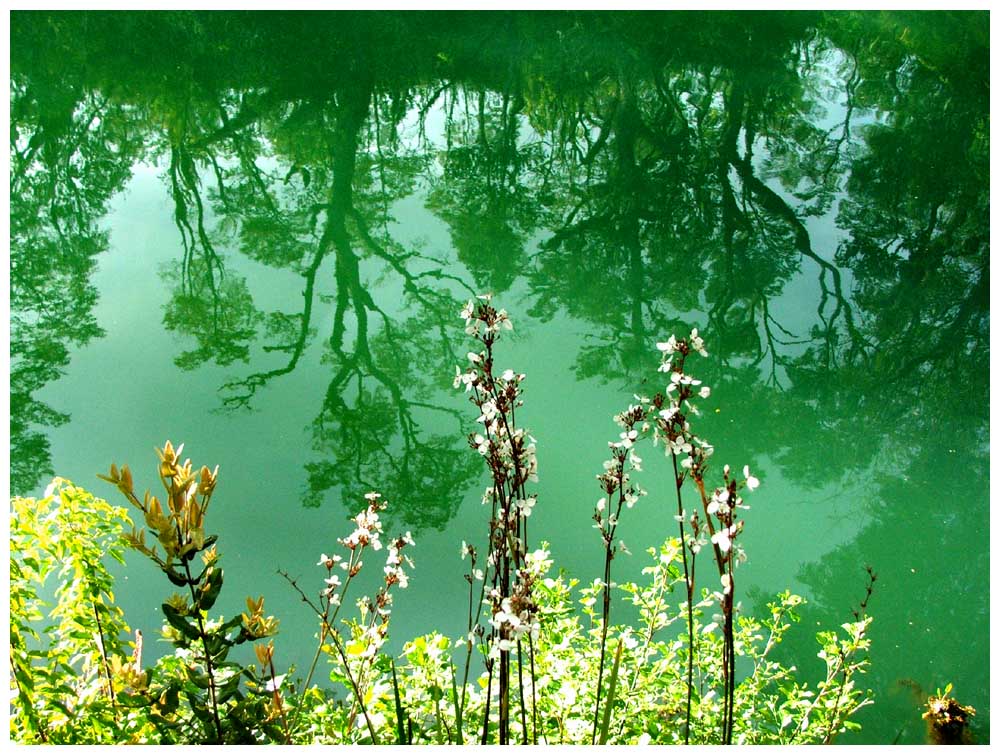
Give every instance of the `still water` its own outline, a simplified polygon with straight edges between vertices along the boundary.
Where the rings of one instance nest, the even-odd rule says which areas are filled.
[[[13,13],[11,37],[11,489],[38,495],[54,472],[116,500],[95,475],[114,461],[132,465],[140,489],[155,482],[154,447],[170,437],[196,462],[222,467],[211,518],[228,578],[219,611],[238,612],[246,595],[263,593],[282,625],[276,651],[284,664],[308,665],[315,626],[277,569],[322,587],[318,556],[333,549],[367,490],[380,490],[390,502],[388,530],[413,530],[416,571],[395,605],[393,641],[436,629],[457,637],[465,628],[459,543],[483,540],[485,468],[465,441],[476,414],[450,381],[468,349],[458,311],[469,296],[490,290],[516,323],[500,365],[527,373],[523,422],[538,440],[540,473],[531,537],[548,540],[558,564],[586,582],[601,575],[603,551],[591,518],[615,413],[658,384],[656,341],[699,327],[711,356],[693,364],[712,391],[696,432],[714,443],[719,463],[749,464],[762,482],[746,517],[743,608],[760,610],[771,595],[789,586],[811,601],[784,653],[810,677],[819,674],[814,632],[847,621],[864,593],[866,564],[877,572],[869,677],[877,702],[859,717],[864,729],[843,742],[914,743],[924,739],[918,697],[952,681],[958,699],[977,708],[981,741],[989,736],[989,365],[988,15],[984,13],[187,13]],[[642,483],[650,492],[618,529],[634,555],[615,561],[620,578],[638,578],[646,548],[673,534],[666,463],[649,449]],[[154,637],[169,585],[133,555],[117,591],[131,624]]]

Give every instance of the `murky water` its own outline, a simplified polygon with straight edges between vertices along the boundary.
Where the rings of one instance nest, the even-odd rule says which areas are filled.
[[[599,576],[604,556],[590,518],[615,413],[657,385],[655,341],[699,327],[711,354],[696,367],[713,390],[699,427],[723,463],[750,464],[763,482],[747,518],[743,605],[751,610],[788,585],[811,600],[785,655],[816,674],[814,631],[846,621],[864,593],[866,564],[877,572],[869,682],[877,698],[851,742],[920,742],[924,734],[910,680],[928,693],[950,681],[988,738],[989,502],[989,365],[988,15],[984,13],[494,13],[382,14],[14,13],[11,40],[11,488],[37,495],[54,472],[116,500],[95,475],[113,461],[130,463],[142,486],[155,482],[153,447],[170,438],[198,463],[221,464],[222,474],[212,513],[228,580],[219,611],[239,611],[244,595],[264,593],[283,626],[277,645],[284,663],[308,664],[314,626],[277,569],[321,584],[316,558],[332,547],[367,490],[383,491],[394,526],[414,531],[417,568],[392,621],[395,642],[432,629],[465,632],[459,542],[483,540],[485,470],[464,439],[476,415],[450,381],[468,349],[457,312],[471,294],[491,290],[517,324],[500,360],[527,374],[524,423],[538,440],[540,473],[531,537],[548,540],[558,562],[585,581]],[[665,462],[649,450],[643,483],[651,492],[619,528],[634,557],[615,561],[622,577],[639,575],[644,549],[673,534]],[[134,556],[117,593],[133,625],[153,637],[168,584]]]

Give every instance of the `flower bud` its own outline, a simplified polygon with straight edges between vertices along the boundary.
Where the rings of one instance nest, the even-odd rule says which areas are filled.
[[[262,666],[268,666],[273,658],[274,646],[273,648],[273,641],[266,644],[258,644],[254,646],[255,653]]]
[[[122,466],[121,473],[121,478],[119,486],[123,493],[128,494],[132,494],[133,490],[133,480],[131,472],[127,464]]]

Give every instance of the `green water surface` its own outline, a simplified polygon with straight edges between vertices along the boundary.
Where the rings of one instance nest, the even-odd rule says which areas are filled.
[[[489,12],[253,13],[18,11],[11,15],[11,490],[36,496],[56,473],[116,502],[115,491],[95,478],[113,461],[132,465],[140,489],[155,484],[154,447],[169,438],[196,462],[222,467],[208,529],[219,534],[227,587],[216,609],[231,615],[258,593],[282,623],[275,658],[303,669],[311,658],[315,623],[277,569],[321,589],[320,552],[331,552],[370,489],[389,499],[388,530],[412,529],[416,570],[395,603],[392,647],[421,632],[464,633],[467,595],[458,546],[485,539],[485,467],[466,441],[477,414],[450,381],[469,348],[458,311],[472,294],[491,291],[516,323],[499,363],[527,374],[522,421],[537,439],[540,481],[529,535],[549,541],[556,561],[585,582],[600,576],[604,552],[591,518],[615,413],[660,384],[655,342],[698,326],[711,356],[690,366],[712,389],[697,431],[715,445],[717,463],[749,464],[760,480],[742,538],[750,558],[739,574],[744,610],[761,610],[771,595],[789,586],[811,601],[782,655],[814,679],[820,673],[813,633],[849,620],[865,590],[865,565],[875,569],[869,706],[851,743],[919,743],[924,736],[915,686],[929,693],[951,681],[961,702],[975,706],[981,742],[989,737],[989,68],[988,13]],[[615,560],[618,578],[638,578],[646,549],[674,533],[666,459],[648,447],[642,483],[651,493],[624,518],[619,532],[634,555]],[[135,554],[122,572],[118,595],[131,624],[153,638],[170,585]]]

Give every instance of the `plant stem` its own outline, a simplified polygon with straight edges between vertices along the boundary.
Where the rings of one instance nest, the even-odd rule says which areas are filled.
[[[290,744],[291,734],[278,686],[275,681],[277,675],[272,658],[269,662],[269,668],[271,676],[271,684],[273,688],[273,697],[276,706],[280,712],[283,727],[285,734],[285,738],[286,744]]]
[[[198,597],[194,587],[196,583],[191,574],[189,559],[182,558],[187,578],[188,585],[191,596],[199,631],[199,635],[202,641],[204,652],[209,695],[212,708],[212,714],[217,733],[218,745],[223,743],[222,727],[218,709],[214,676],[214,670],[208,645],[208,637],[204,627],[201,608],[197,608],[198,604]]]
[[[534,663],[535,658],[534,653],[533,641],[530,631],[528,637],[530,670],[532,686],[532,744],[537,746],[538,742],[537,713],[536,684],[535,664]]]
[[[693,629],[693,600],[694,584],[692,571],[689,567],[687,556],[687,547],[684,523],[684,512],[681,493],[681,489],[684,478],[679,472],[676,455],[671,454],[672,458],[677,502],[677,513],[681,542],[681,548],[687,598],[687,616],[689,645],[688,650],[688,661],[685,724],[685,745],[689,744],[691,724],[691,712],[693,688],[693,667],[695,648],[695,641]]]
[[[599,669],[596,692],[596,698],[593,723],[592,739],[591,744],[596,744],[598,731],[602,690],[603,674],[605,662],[609,615],[610,611],[610,591],[609,593],[611,559],[610,546],[607,546],[604,574],[601,640],[600,646]]]
[[[114,720],[118,724],[118,710],[115,697],[111,672],[104,641],[104,633],[102,624],[96,601],[91,601],[92,608],[97,626],[97,642],[99,651],[101,655],[103,668],[107,681],[107,686],[108,696],[112,707]]]
[[[523,669],[522,666],[522,647],[521,640],[517,639],[517,666],[519,694],[520,712],[522,731],[522,744],[528,744],[528,732],[524,691],[524,686],[522,676]]]

